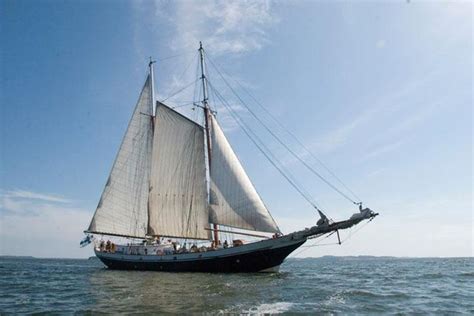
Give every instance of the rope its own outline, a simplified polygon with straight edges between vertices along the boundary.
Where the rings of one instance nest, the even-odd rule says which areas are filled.
[[[329,237],[335,233],[337,232],[335,231],[334,231],[329,234],[315,243],[310,245],[302,246],[303,249],[300,251],[295,253],[293,256],[295,256],[311,248],[318,246],[326,246],[339,245],[339,243],[333,243],[321,244],[321,242]],[[348,236],[342,240],[341,239],[340,244],[344,243],[345,242],[351,238],[358,232],[372,221],[375,218],[371,218],[357,229],[354,231],[351,230]]]
[[[185,56],[183,55],[188,55],[192,53],[196,53],[194,51],[192,52],[186,52],[174,55],[168,56],[161,58],[156,59],[156,61],[163,61],[171,59],[178,57]]]
[[[274,156],[268,148],[258,136],[251,129],[236,112],[232,109],[228,103],[216,89],[212,88],[223,103],[232,116],[233,118],[246,134],[255,145],[269,161],[280,173],[307,201],[311,204],[314,208],[319,209],[316,204],[312,199],[310,195],[304,187],[296,181],[296,179],[292,176],[290,172],[283,167],[281,162]],[[280,165],[280,166],[275,162],[276,160]]]
[[[193,60],[194,62],[197,56],[197,54],[191,58],[189,62],[185,67],[183,71],[180,76],[179,76],[177,80],[178,82],[182,80],[181,79],[185,76],[184,75],[190,67],[193,62]]]
[[[188,88],[200,79],[197,79],[192,82],[188,84],[182,88],[173,93],[166,98],[160,101],[160,102],[164,102],[174,96],[178,94],[184,90]]]
[[[355,199],[361,201],[361,198],[358,197],[336,174],[325,164],[310,150],[297,138],[295,134],[288,129],[266,108],[238,81],[231,77],[247,95],[251,97],[257,105],[258,105],[272,118],[275,123],[279,126],[299,145],[314,159],[332,176],[350,193],[352,194]]]
[[[196,102],[197,102],[196,93],[201,91],[198,86],[198,81],[195,81],[194,89],[193,94],[193,101]],[[199,77],[198,74],[197,76],[199,69],[199,62],[197,62],[196,65],[195,71],[196,77],[200,78]]]
[[[287,170],[285,171],[283,166],[279,166],[275,161],[277,161],[281,164],[277,158],[275,157],[264,143],[252,130],[232,108],[228,103],[209,81],[208,82],[209,87],[213,90],[215,94],[220,100],[229,112],[234,120],[241,128],[253,143],[266,158],[279,172],[287,181],[311,206],[317,210],[321,211],[317,205],[303,187],[297,183],[296,178],[295,180]]]
[[[188,70],[191,65],[196,58],[196,56],[197,55],[193,56],[192,57],[189,62],[188,62],[179,76],[177,80],[177,82],[181,81],[181,80],[184,76],[184,75]],[[167,100],[181,92],[193,84],[195,84],[198,80],[197,78],[196,80],[182,88],[173,93],[166,98],[160,101],[161,102],[163,102]],[[179,55],[169,57],[171,58],[181,56]]]
[[[193,102],[188,102],[183,104],[182,104],[172,107],[172,109],[175,109],[187,106],[192,105],[195,103]]]
[[[367,222],[362,225],[357,229],[354,231],[350,230],[349,234],[345,239],[341,240],[341,244],[350,238],[351,238],[358,232],[367,225],[375,218],[373,216],[372,218],[367,221]]]
[[[296,256],[309,249],[313,247],[317,246],[323,241],[328,238],[333,234],[336,232],[334,231],[327,235],[323,238],[310,245],[302,246],[303,249],[295,253],[293,256]],[[324,244],[327,245],[333,245],[331,244]]]
[[[208,70],[209,69],[207,65],[206,58],[203,58],[204,67],[206,75],[205,74],[204,80],[206,81],[207,85],[209,85],[210,79],[210,74]],[[208,91],[208,107],[212,114],[213,110],[211,106],[212,102],[211,98],[212,96],[212,90],[210,91]]]
[[[343,192],[326,179],[305,161],[297,154],[276,135],[251,109],[242,99],[231,86],[211,59],[208,57],[211,64],[218,73],[223,81],[232,92],[239,101],[266,130],[294,157],[299,161],[309,170],[325,183],[337,192],[346,199],[354,204],[359,204]],[[311,153],[293,134],[288,132],[301,145],[311,154]],[[327,170],[336,178],[337,178],[330,170],[326,167]],[[323,163],[319,159],[315,157],[321,164]],[[272,115],[272,117],[276,122],[276,120]],[[346,186],[343,184],[344,188]],[[352,191],[349,189],[350,193]],[[356,194],[352,193],[354,196]],[[343,182],[339,180],[339,182]]]

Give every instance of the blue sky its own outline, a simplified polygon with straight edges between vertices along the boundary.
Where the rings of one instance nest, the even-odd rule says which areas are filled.
[[[380,217],[356,233],[342,246],[308,248],[299,256],[345,255],[444,256],[473,256],[472,177],[472,3],[461,3],[404,1],[378,2],[333,2],[300,1],[286,2],[202,1],[199,6],[189,1],[0,1],[1,46],[0,253],[49,257],[84,257],[92,254],[91,248],[79,249],[78,243],[93,213],[145,77],[149,55],[158,58],[155,89],[160,99],[193,79],[198,41],[202,40],[211,57],[234,79],[238,80],[361,197],[367,206],[381,213]],[[313,225],[317,219],[315,212],[280,176],[234,124],[217,102],[218,118],[259,192],[284,232],[289,232]],[[312,194],[322,208],[334,219],[344,219],[357,210],[308,173],[268,138],[269,144]],[[258,127],[219,82],[218,77],[210,68],[210,77],[252,126]],[[192,99],[192,91],[187,90],[169,102]],[[181,110],[192,117],[196,113],[185,107]],[[257,106],[247,99],[259,114],[264,116]],[[182,73],[191,61],[190,71]]]

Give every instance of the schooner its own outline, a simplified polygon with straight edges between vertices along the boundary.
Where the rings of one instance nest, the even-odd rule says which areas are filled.
[[[80,245],[85,245],[95,239],[94,250],[97,257],[110,269],[207,272],[245,272],[276,271],[287,256],[309,239],[334,233],[353,226],[364,220],[371,220],[378,215],[358,202],[359,211],[347,220],[334,222],[316,207],[321,217],[316,226],[284,235],[262,200],[232,148],[209,105],[208,91],[210,83],[206,77],[204,55],[204,50],[200,44],[199,52],[202,89],[202,101],[196,105],[204,111],[204,121],[202,125],[181,114],[168,105],[155,100],[153,62],[149,62],[149,71],[91,223],[85,232],[87,236]],[[93,235],[122,237],[127,238],[129,242],[119,245],[101,242]],[[225,240],[220,239],[222,234],[258,238],[252,242],[245,242],[241,239]]]

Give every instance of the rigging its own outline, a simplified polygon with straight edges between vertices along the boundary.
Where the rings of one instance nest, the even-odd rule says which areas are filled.
[[[309,204],[318,211],[322,211],[318,206],[314,200],[301,184],[299,184],[296,180],[291,174],[282,164],[272,153],[264,143],[246,123],[242,119],[239,114],[234,111],[230,105],[214,87],[209,81],[208,83],[210,88],[220,100],[226,108],[231,115],[234,120],[249,138],[252,142],[267,159],[287,181]]]
[[[244,101],[236,92],[232,86],[230,85],[216,65],[208,55],[207,57],[213,67],[217,72],[226,85],[231,91],[234,95],[239,101],[249,112],[278,142],[294,157],[299,161],[310,171],[330,187],[353,204],[360,205],[361,202],[357,202],[339,189],[325,178],[281,140],[281,138],[272,131],[256,114]],[[273,120],[281,127],[303,148],[314,158],[339,182],[350,192],[353,194],[356,199],[360,200],[329,168],[319,159],[305,146],[297,139],[295,135],[286,129],[284,127],[270,112],[253,97],[252,97],[260,107],[264,109],[266,113],[270,114]],[[246,93],[250,95],[249,91]]]

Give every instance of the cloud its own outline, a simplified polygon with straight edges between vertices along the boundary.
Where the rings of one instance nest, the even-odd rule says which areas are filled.
[[[384,132],[373,136],[372,143],[376,144],[378,145],[372,145],[363,156],[360,161],[365,161],[373,158],[377,156],[391,152],[397,149],[405,143],[410,134],[407,133],[421,124],[437,111],[442,107],[442,99],[438,103],[428,103],[419,107],[419,110],[415,111],[409,109],[406,113],[402,113],[401,118],[397,119],[396,124],[387,127]]]
[[[395,150],[404,144],[404,140],[399,140],[394,142],[385,144],[381,146],[378,146],[364,155],[361,160],[363,161],[371,159],[377,156],[391,152]]]
[[[269,1],[206,1],[200,2],[197,6],[195,2],[183,1],[179,1],[176,6],[175,16],[173,20],[176,28],[176,39],[170,44],[175,51],[195,49],[199,41],[203,41],[205,45],[216,55],[223,54],[239,54],[261,49],[269,41],[266,35],[267,28],[279,20],[271,13],[271,6]]]
[[[246,116],[247,112],[240,104],[229,104],[229,108],[222,106],[217,107],[217,111],[216,116],[218,120],[220,125],[224,132],[229,133],[239,129],[239,125],[232,115],[230,111],[231,111],[242,117]]]
[[[51,202],[66,203],[71,203],[72,201],[68,199],[66,199],[60,196],[56,195],[47,194],[43,194],[35,192],[23,190],[13,190],[11,191],[7,191],[2,194],[2,196],[8,198],[29,199],[39,200]]]
[[[378,113],[381,109],[376,106],[368,108],[362,112],[356,117],[352,119],[344,125],[343,125],[327,133],[313,142],[310,149],[314,149],[315,152],[329,153],[344,145],[348,140],[354,133],[354,131],[368,122],[370,122]]]
[[[386,41],[382,39],[378,40],[376,43],[376,47],[379,49],[381,49],[385,47],[386,43]]]
[[[413,107],[418,109],[416,112],[411,109],[408,110],[407,113],[403,113],[403,117],[398,120],[397,124],[395,124],[386,129],[384,135],[389,137],[398,135],[402,133],[406,132],[418,126],[424,122],[428,119],[434,114],[439,111],[445,106],[450,104],[442,97],[435,102],[427,102],[419,106]]]
[[[0,191],[0,253],[4,255],[30,255],[42,257],[82,257],[89,256],[92,251],[79,249],[79,242],[83,237],[82,231],[87,227],[91,216],[91,211],[73,204],[72,200],[54,195],[23,190]]]
[[[403,82],[397,86],[390,88],[382,95],[369,96],[364,103],[370,106],[363,106],[364,110],[354,117],[350,117],[348,121],[341,123],[338,128],[332,130],[311,142],[310,149],[315,152],[324,153],[330,153],[345,145],[352,138],[359,136],[358,131],[359,133],[371,131],[365,127],[379,125],[385,122],[383,126],[384,133],[371,133],[369,138],[364,139],[364,142],[371,141],[382,142],[381,138],[393,137],[393,136],[414,128],[428,118],[436,108],[440,107],[443,100],[438,100],[437,102],[429,103],[413,100],[413,96],[416,96],[419,90],[442,77],[441,69],[435,69],[421,76],[413,78],[411,81]],[[398,115],[398,120],[393,120],[393,116]],[[413,109],[420,109],[414,113]]]
[[[135,44],[139,57],[143,57],[145,43],[139,43],[142,39],[140,30],[146,27],[154,33],[151,37],[160,39],[160,52],[168,50],[170,55],[190,53],[189,55],[175,60],[179,66],[167,69],[165,73],[161,73],[161,83],[157,97],[163,99],[195,80],[199,76],[195,72],[194,64],[190,67],[185,67],[189,61],[196,62],[197,48],[201,40],[206,51],[215,57],[224,55],[235,60],[244,54],[259,50],[270,42],[267,33],[268,29],[280,20],[272,13],[272,4],[268,1],[220,1],[208,0],[197,3],[189,1],[179,1],[175,2],[157,1],[152,3],[154,17],[149,17],[149,10],[143,10],[151,6],[149,2],[134,2],[133,6],[135,25]],[[185,100],[190,106],[178,109],[186,115],[195,115],[188,111],[192,107],[189,103],[202,91],[193,89],[194,84],[167,101],[167,105],[180,106],[179,100]],[[153,26],[146,26],[143,21],[144,16],[152,21]],[[185,68],[189,71],[182,73]]]

